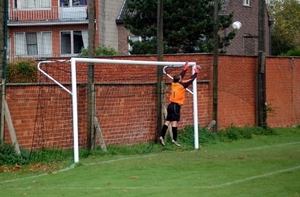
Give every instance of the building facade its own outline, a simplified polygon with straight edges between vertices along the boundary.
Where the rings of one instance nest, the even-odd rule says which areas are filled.
[[[233,21],[241,21],[242,25],[241,29],[237,30],[235,38],[230,42],[230,46],[226,48],[227,54],[232,55],[258,55],[258,22],[259,18],[258,14],[259,10],[259,0],[238,0],[240,1],[232,0],[223,0],[223,5],[224,13],[227,14],[234,12]],[[269,19],[267,8],[264,11],[264,30],[265,52],[267,56],[271,54],[270,50],[271,32],[271,23]],[[232,26],[228,30],[224,30],[223,33],[229,30],[232,31]]]
[[[20,57],[32,57],[36,58],[59,57],[64,57],[73,56],[79,53],[81,49],[87,47],[88,39],[88,23],[87,0],[37,0],[33,1],[23,0],[9,0],[8,35],[8,58],[12,59]]]
[[[47,58],[48,57],[68,57],[77,56],[81,50],[88,47],[88,30],[89,26],[88,5],[88,0],[9,0],[8,35],[8,59],[14,59],[20,57]],[[113,47],[118,51],[118,30],[115,21],[124,0],[97,0],[95,3],[95,25],[94,42],[95,46],[102,45]]]
[[[29,57],[41,59],[51,57],[68,57],[77,56],[81,50],[88,47],[88,31],[89,27],[88,4],[88,0],[9,0],[8,35],[8,59],[10,60],[21,57]],[[113,47],[122,55],[129,55],[130,45],[129,47],[127,39],[138,40],[139,37],[131,34],[128,30],[124,28],[122,17],[126,9],[126,0],[95,0],[95,25],[94,42],[95,46],[102,45]],[[228,14],[234,11],[234,16],[233,21],[240,21],[242,24],[242,29],[238,30],[236,36],[225,50],[231,55],[257,55],[258,45],[258,0],[242,0],[238,1],[230,0],[222,0],[223,7],[219,14]],[[269,55],[270,35],[270,22],[269,22],[267,11],[265,13],[265,34],[266,54]],[[227,29],[221,30],[218,34],[225,34],[232,30],[232,26]]]

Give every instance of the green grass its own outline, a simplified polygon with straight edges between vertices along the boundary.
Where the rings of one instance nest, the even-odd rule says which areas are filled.
[[[74,167],[66,168],[62,167],[59,171],[50,171],[43,173],[28,173],[31,171],[0,173],[0,184],[1,196],[36,196],[41,197],[56,196],[131,196],[157,196],[172,197],[176,196],[227,197],[238,196],[263,197],[300,197],[300,128],[290,129],[276,129],[277,135],[267,136],[263,135],[255,136],[251,139],[244,139],[232,142],[222,142],[201,146],[199,150],[191,150],[186,148],[175,147],[169,143],[164,147],[154,143],[151,153],[128,155],[101,155],[93,154],[83,159]]]

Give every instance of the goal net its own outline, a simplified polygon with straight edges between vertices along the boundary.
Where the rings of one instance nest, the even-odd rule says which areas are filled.
[[[179,74],[185,62],[148,61],[116,59],[76,58],[71,58],[71,60],[65,61],[39,61],[38,68],[40,72],[39,79],[40,86],[38,107],[33,140],[32,145],[32,149],[39,149],[43,147],[53,147],[65,149],[73,148],[74,154],[74,163],[79,162],[79,149],[86,147],[87,131],[88,74],[88,64],[93,63],[95,104],[95,120],[98,133],[95,132],[97,144],[114,145],[124,145],[128,146],[142,143],[153,142],[156,137],[157,127],[157,109],[156,102],[157,66],[163,66],[164,70],[163,79],[166,83],[166,105],[168,102],[168,87],[172,81],[170,78],[175,74]],[[194,143],[195,149],[199,149],[198,134],[197,84],[196,79],[189,90],[188,88],[187,98],[189,109],[182,111],[185,124],[194,124]],[[186,79],[193,73],[195,69],[190,69],[191,72],[186,74]],[[193,68],[197,65],[194,61],[188,64]]]

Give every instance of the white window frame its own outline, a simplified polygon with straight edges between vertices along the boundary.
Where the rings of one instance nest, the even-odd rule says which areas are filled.
[[[49,8],[47,9],[51,8],[51,0],[15,0],[13,1],[14,5],[14,8],[17,9],[40,9],[43,8],[41,9]]]
[[[243,6],[250,6],[250,0],[243,0]]]
[[[60,31],[60,55],[63,56],[71,56],[79,54],[80,53],[75,53],[74,48],[75,45],[74,40],[74,32],[81,32],[82,39],[83,43],[83,48],[87,49],[88,47],[88,30],[62,30],[64,31]],[[66,43],[66,44],[70,44],[69,46],[65,45],[63,46],[66,47],[70,47],[70,53],[63,53],[62,42],[63,42],[62,33],[66,32],[64,33],[70,33],[70,43]]]
[[[80,0],[59,0],[60,7],[74,7],[83,6],[87,6],[88,3],[89,2],[85,2],[87,3],[86,5],[84,4],[80,4]]]
[[[53,55],[52,42],[52,32],[48,31],[44,31],[46,32],[16,32],[14,36],[14,56],[17,57],[52,57]],[[26,39],[26,35],[27,33],[31,33],[29,34],[35,33],[36,37],[36,48],[37,54],[31,55],[28,54],[28,44]],[[18,47],[22,47],[19,50]]]

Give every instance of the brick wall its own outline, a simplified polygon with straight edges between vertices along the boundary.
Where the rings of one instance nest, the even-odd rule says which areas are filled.
[[[148,66],[107,64],[95,64],[95,73],[96,115],[99,121],[106,144],[133,144],[139,142],[146,142],[155,138],[156,126],[156,66]],[[44,146],[57,146],[70,149],[73,145],[71,99],[71,95],[40,74],[40,84],[7,84],[7,93],[6,97],[19,144],[24,148],[35,149]],[[232,125],[241,126],[247,125],[252,126],[256,123],[256,81],[257,57],[250,57],[219,55],[218,86],[218,122],[219,128],[224,128]],[[300,58],[290,58],[268,57],[266,61],[267,104],[276,113],[268,115],[267,122],[270,127],[290,126],[299,124],[300,112],[299,106],[300,102]],[[199,124],[203,127],[208,125],[212,119],[213,69],[213,56],[206,54],[184,54],[180,55],[164,55],[164,61],[192,61],[203,66],[197,79],[197,87]],[[87,65],[83,63],[77,63],[79,143],[80,147],[86,147],[87,95]],[[65,63],[56,63],[42,67],[56,79],[62,82],[65,87],[70,89],[70,66]],[[185,103],[182,109],[182,117],[178,127],[181,129],[188,125],[193,124],[192,94],[187,93]],[[111,57],[116,59],[156,61],[157,56],[123,56],[121,57]],[[166,83],[165,96],[167,105],[171,80],[164,75],[163,79]],[[6,126],[5,141],[10,142],[9,133]],[[168,73],[173,74],[180,70],[168,69]]]
[[[128,55],[128,41],[127,43],[128,36],[132,35],[131,34],[129,30],[125,29],[126,28],[122,25],[124,24],[119,24],[117,25],[118,31],[118,52],[123,55]]]
[[[267,78],[266,76],[267,83],[267,101],[270,106],[274,111],[276,113],[270,115],[268,119],[268,123],[273,126],[286,126],[297,125],[299,124],[300,114],[299,108],[300,100],[300,80],[299,76],[300,72],[300,58],[267,58]]]
[[[220,63],[219,68],[219,78],[218,101],[219,105],[218,107],[219,111],[218,118],[221,127],[231,126],[229,125],[233,124],[237,126],[254,125],[255,123],[255,71],[257,67],[257,59],[253,57],[243,57],[221,56],[219,60]]]

